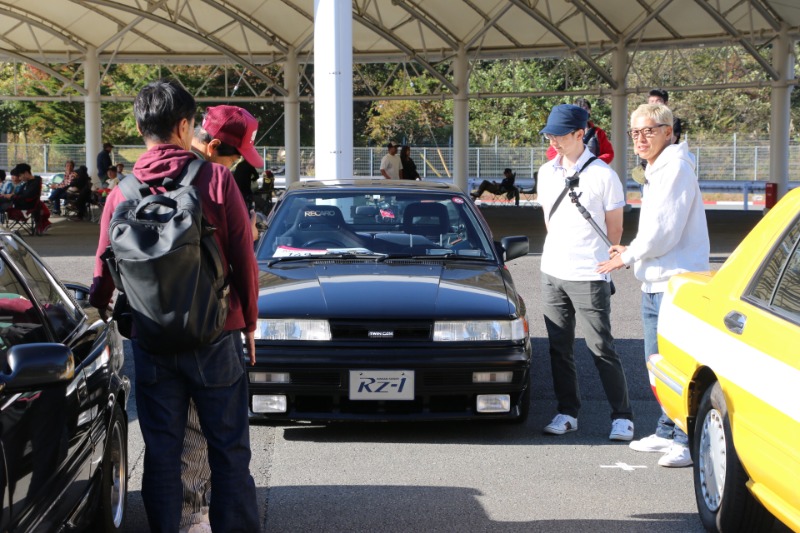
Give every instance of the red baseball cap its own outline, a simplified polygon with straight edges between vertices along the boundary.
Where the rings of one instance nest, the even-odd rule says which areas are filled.
[[[222,105],[207,108],[201,127],[212,137],[236,148],[246,161],[256,168],[264,167],[264,161],[254,146],[258,125],[258,121],[246,110],[237,106]]]

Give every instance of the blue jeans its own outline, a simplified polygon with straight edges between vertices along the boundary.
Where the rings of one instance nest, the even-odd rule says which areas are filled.
[[[182,508],[181,457],[190,397],[195,402],[203,432],[208,443],[212,490],[209,515],[213,531],[223,533],[260,531],[254,481],[249,470],[251,456],[249,436],[247,376],[244,368],[242,339],[239,332],[226,332],[213,344],[196,350],[168,355],[153,355],[143,350],[134,339],[133,344],[136,379],[136,398],[139,420],[145,446],[142,496],[152,533],[173,533],[178,531]]]
[[[610,324],[610,283],[601,280],[593,281],[565,281],[543,273],[541,278],[542,296],[542,307],[548,334],[554,391],[558,402],[558,412],[577,418],[581,403],[574,353],[576,318],[581,324],[587,346],[591,353],[607,398],[612,410],[611,419],[633,419],[625,373],[615,347]]]
[[[57,214],[60,213],[62,198],[66,203],[66,198],[67,188],[57,188],[51,190],[49,197],[52,203],[53,207],[53,212]]]
[[[655,353],[659,353],[657,335],[658,317],[663,297],[663,293],[650,293],[642,292],[641,314],[644,331],[644,347],[645,361],[647,362],[649,356]],[[688,446],[688,435],[675,425],[673,421],[662,410],[655,433],[659,437],[673,440],[676,444]]]

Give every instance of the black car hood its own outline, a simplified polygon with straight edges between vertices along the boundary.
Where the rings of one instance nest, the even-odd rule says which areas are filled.
[[[509,287],[510,275],[497,265],[477,262],[432,260],[408,264],[338,261],[319,261],[276,265],[271,267],[261,263],[259,299],[259,317],[279,317],[401,319],[451,318],[508,318],[517,314],[517,303]]]

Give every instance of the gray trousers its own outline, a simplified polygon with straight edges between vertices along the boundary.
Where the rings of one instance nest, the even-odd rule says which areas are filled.
[[[610,325],[610,285],[604,281],[566,281],[541,273],[542,305],[549,341],[549,349],[554,390],[558,403],[558,412],[577,418],[581,403],[574,353],[576,317],[585,335],[585,341],[591,353],[606,395],[612,409],[611,420],[621,418],[633,420],[625,373],[615,348]]]
[[[183,487],[183,503],[180,526],[186,528],[197,521],[194,515],[200,513],[207,514],[210,500],[211,481],[211,472],[208,459],[208,446],[200,425],[199,417],[193,399],[189,405],[188,415],[181,460],[181,479]]]

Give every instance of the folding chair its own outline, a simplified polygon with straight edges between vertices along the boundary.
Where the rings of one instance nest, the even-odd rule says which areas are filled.
[[[30,235],[33,236],[37,234],[35,211],[36,207],[29,210],[24,210],[10,206],[6,211],[7,218],[6,223],[8,230],[13,231],[24,231]]]

